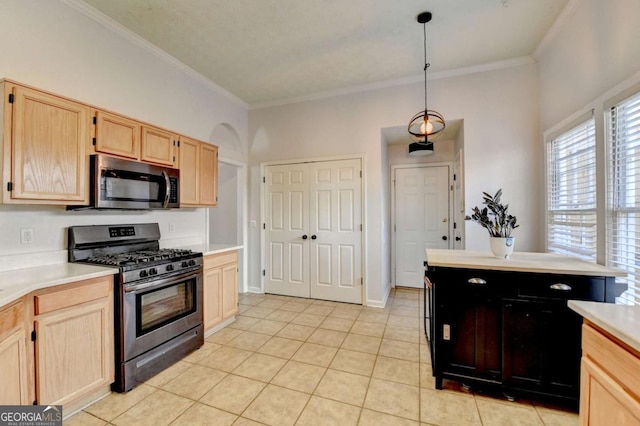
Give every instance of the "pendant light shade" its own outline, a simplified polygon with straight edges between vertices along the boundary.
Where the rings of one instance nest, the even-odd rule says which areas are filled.
[[[426,23],[430,21],[432,17],[431,12],[423,12],[417,16],[417,22],[423,24],[424,42],[424,109],[413,116],[408,126],[408,131],[412,139],[417,143],[427,144],[440,137],[446,126],[443,115],[438,112],[427,108],[427,70],[430,65],[427,61],[426,26]]]

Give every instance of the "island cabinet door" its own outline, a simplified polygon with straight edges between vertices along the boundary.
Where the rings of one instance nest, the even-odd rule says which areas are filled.
[[[580,359],[580,319],[573,315],[563,304],[551,301],[510,300],[506,298],[503,302],[504,343],[503,350],[503,382],[511,386],[576,398],[578,394]]]
[[[493,286],[489,284],[490,279],[485,279],[483,284],[468,283],[470,277],[453,275],[436,278],[441,285],[435,284],[436,313],[434,317],[436,321],[435,327],[436,350],[439,354],[437,365],[438,373],[452,373],[458,375],[485,379],[497,382],[501,381],[502,333],[501,299],[493,293]],[[443,292],[438,295],[438,289]]]

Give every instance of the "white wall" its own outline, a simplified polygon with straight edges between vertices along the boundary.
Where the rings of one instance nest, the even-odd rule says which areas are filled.
[[[545,130],[578,111],[616,85],[629,78],[640,70],[640,2],[636,0],[617,0],[613,1],[591,0],[581,0],[572,14],[562,26],[560,31],[550,44],[542,51],[538,59],[541,127]]]
[[[234,130],[246,145],[248,125],[248,117],[246,105],[225,95],[218,89],[185,72],[175,65],[88,17],[63,2],[51,0],[3,0],[0,15],[0,27],[4,36],[0,39],[0,48],[4,58],[0,63],[0,78],[8,78],[133,117],[202,140],[212,142],[216,126],[223,123]],[[174,223],[175,230],[171,237],[186,239],[196,238],[205,239],[206,220],[204,209],[180,211],[118,214],[101,212],[84,213],[66,212],[60,208],[0,206],[0,225],[2,229],[0,240],[0,255],[20,253],[40,253],[67,249],[64,226],[101,223],[159,222],[164,238],[168,238],[168,223]],[[34,228],[35,240],[32,245],[20,245],[19,231],[21,227]],[[235,158],[238,153],[232,152],[229,157]],[[224,145],[219,154],[225,156]],[[238,150],[246,153],[246,148]]]
[[[238,209],[238,198],[241,192],[238,186],[237,171],[237,167],[223,163],[219,163],[218,174],[218,207],[209,209],[209,240],[211,243],[230,244],[236,245],[242,243],[242,240],[238,238],[238,221],[241,220]]]
[[[381,129],[404,124],[423,105],[421,83],[250,111],[249,150],[250,172],[249,219],[260,220],[260,162],[359,153],[365,153],[366,205],[366,301],[379,304],[384,300],[389,267],[389,251],[387,210],[383,201],[384,187],[383,162],[387,161],[382,154]],[[539,142],[537,82],[536,64],[529,64],[511,68],[429,82],[429,106],[447,116],[465,120],[466,205],[471,206],[480,203],[482,190],[493,191],[503,187],[505,201],[510,203],[522,226],[516,233],[518,250],[538,251],[542,245],[540,212],[541,208],[542,150]],[[260,283],[259,229],[252,229],[249,236],[250,282]],[[467,224],[467,249],[489,249],[486,231],[474,224]]]

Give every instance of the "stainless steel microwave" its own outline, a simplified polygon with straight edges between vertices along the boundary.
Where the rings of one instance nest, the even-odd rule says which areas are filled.
[[[139,210],[179,208],[179,170],[171,168],[153,165],[96,154],[91,156],[91,207],[101,209],[132,209]]]

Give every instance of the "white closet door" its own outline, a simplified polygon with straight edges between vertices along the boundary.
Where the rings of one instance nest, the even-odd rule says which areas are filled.
[[[449,205],[449,170],[447,166],[431,167],[405,168],[395,170],[395,235],[396,239],[395,278],[395,286],[415,287],[422,288],[424,271],[425,249],[429,248],[450,249],[449,222],[450,218]]]
[[[310,288],[312,298],[354,303],[362,303],[362,250],[361,246],[362,236],[361,227],[362,223],[361,204],[362,191],[361,176],[361,161],[357,159],[309,163],[309,185],[310,213],[309,222],[310,244],[309,250],[310,260]]]
[[[303,239],[303,235],[308,234],[308,215],[309,202],[308,197],[307,164],[293,164],[287,165],[266,167],[265,215],[266,231],[266,261],[265,292],[308,298],[310,294],[308,261],[309,239]]]

